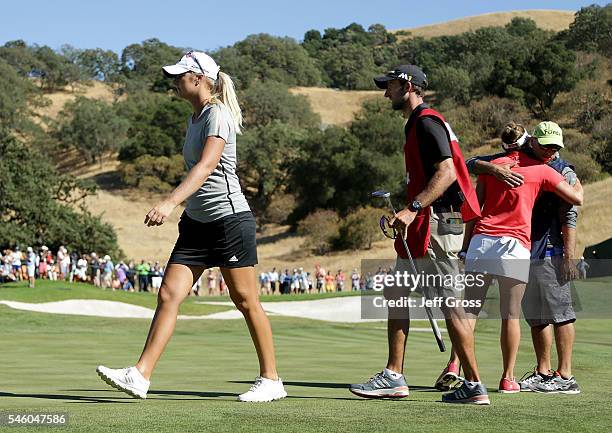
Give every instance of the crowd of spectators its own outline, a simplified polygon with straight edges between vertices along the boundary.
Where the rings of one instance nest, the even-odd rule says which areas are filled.
[[[99,256],[94,252],[87,254],[80,254],[75,251],[69,253],[65,246],[60,246],[54,255],[44,244],[36,251],[30,246],[23,252],[18,246],[14,250],[6,249],[0,253],[0,283],[14,281],[29,280],[29,287],[34,287],[36,280],[40,279],[88,282],[98,287],[116,290],[157,292],[161,286],[164,269],[158,261],[153,264],[144,260],[137,264],[132,260],[126,263],[122,260],[115,264],[109,255]]]
[[[303,267],[298,268],[294,268],[292,272],[287,268],[281,273],[275,268],[268,272],[261,272],[259,275],[260,289],[261,294],[277,294],[325,293],[347,291],[350,286],[350,291],[356,291],[373,290],[374,278],[373,272],[361,273],[355,268],[351,273],[347,280],[347,276],[342,269],[338,269],[335,273],[330,270],[326,270],[317,263],[313,272],[306,272]],[[389,269],[379,268],[376,273],[388,273]]]
[[[142,259],[139,264],[132,260],[127,262],[120,260],[115,264],[109,255],[99,256],[94,252],[82,255],[75,251],[70,253],[61,245],[55,254],[44,245],[37,249],[28,246],[24,252],[18,246],[14,250],[6,249],[0,253],[0,283],[15,281],[29,281],[29,286],[34,287],[37,279],[85,282],[105,289],[156,293],[160,290],[165,268],[157,261],[153,263]],[[294,268],[292,272],[288,269],[280,272],[275,268],[268,272],[261,272],[259,277],[261,295],[284,294],[325,293],[333,292],[369,290],[373,289],[373,276],[372,272],[360,273],[356,268],[347,276],[341,268],[334,272],[317,265],[312,272],[306,272],[303,267]],[[222,273],[214,267],[205,271],[192,287],[192,294],[198,296],[204,293],[211,295],[227,295],[228,291]],[[377,273],[385,273],[389,270],[380,268]]]

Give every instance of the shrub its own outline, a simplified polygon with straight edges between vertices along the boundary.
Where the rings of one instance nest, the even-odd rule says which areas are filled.
[[[570,151],[564,151],[562,157],[574,165],[576,174],[582,183],[589,183],[600,179],[601,175],[601,167],[592,157],[587,154]]]
[[[272,198],[264,214],[265,222],[280,224],[285,223],[288,217],[293,211],[296,205],[296,200],[294,195],[286,193],[277,193]]]
[[[122,163],[119,167],[119,173],[123,183],[127,186],[137,187],[154,192],[165,192],[178,185],[181,181],[185,173],[184,163],[182,155],[174,155],[170,157],[163,156],[157,157],[146,155],[139,157],[133,162]]]
[[[305,246],[311,250],[316,254],[324,254],[330,251],[337,238],[339,229],[339,218],[336,212],[329,210],[317,210],[310,214],[301,221],[298,226],[298,234],[306,237]]]
[[[575,164],[577,173],[583,182],[591,182],[599,179],[602,168],[599,164],[605,165],[606,159],[605,143],[604,139],[596,134],[588,135],[572,129],[564,129],[564,140],[565,148],[561,153],[561,157]],[[611,132],[609,127],[608,133]]]
[[[612,113],[610,113],[594,124],[592,133],[594,138],[599,144],[596,148],[596,159],[608,173],[612,173]]]
[[[445,103],[440,109],[457,135],[462,148],[467,151],[480,146],[490,139],[498,138],[502,127],[511,120],[527,126],[530,120],[528,111],[518,102],[512,99],[490,96],[472,102],[467,106],[453,106]]]
[[[378,226],[379,220],[381,216],[385,211],[368,206],[348,215],[340,224],[338,239],[334,246],[339,249],[371,249],[373,241],[384,238]]]

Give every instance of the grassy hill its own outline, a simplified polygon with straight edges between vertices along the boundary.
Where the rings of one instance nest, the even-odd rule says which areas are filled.
[[[317,87],[297,87],[290,89],[291,93],[306,96],[313,111],[320,115],[322,123],[326,125],[334,124],[339,125],[346,124],[352,121],[355,115],[361,108],[362,103],[369,98],[378,97],[382,96],[382,91],[377,90],[369,91],[351,91]]]
[[[74,88],[68,87],[61,91],[46,94],[45,97],[48,101],[49,105],[36,109],[35,112],[39,117],[45,117],[56,118],[59,113],[67,102],[74,101],[78,96],[82,96],[88,98],[100,100],[110,103],[114,101],[115,97],[112,88],[108,85],[99,81],[92,81],[85,85],[76,85]]]
[[[159,198],[151,195],[142,196],[140,191],[117,190],[104,184],[106,180],[113,177],[118,164],[116,158],[110,156],[102,167],[83,164],[83,160],[74,152],[68,152],[63,160],[62,167],[82,177],[91,178],[103,186],[97,195],[87,198],[87,205],[93,213],[99,215],[116,228],[120,246],[128,256],[135,259],[166,260],[177,236],[177,222],[182,210],[177,209],[164,227],[146,228],[143,224],[144,217]],[[271,226],[263,228],[259,236],[259,259],[262,268],[289,268],[303,266],[311,270],[317,262],[331,269],[359,267],[360,260],[366,258],[393,258],[394,254],[391,242],[383,240],[376,242],[371,250],[335,254],[323,257],[308,256],[301,247],[303,238],[287,233],[287,227]],[[430,37],[460,33],[484,26],[503,25],[517,15],[534,19],[539,26],[559,30],[567,27],[573,19],[573,12],[535,10],[493,13],[408,30],[414,35]],[[315,87],[298,87],[291,89],[292,93],[306,96],[313,110],[320,115],[323,123],[345,125],[353,119],[364,100],[374,97],[382,98],[382,91],[346,91]],[[607,193],[612,189],[612,178],[585,186],[585,203],[579,221],[578,253],[587,245],[604,240],[612,236],[612,220],[606,217],[608,208]],[[114,99],[112,88],[100,82],[95,82],[88,86],[82,86],[46,95],[51,104],[37,111],[38,116],[55,118],[65,103],[75,99],[78,95],[110,102]]]
[[[410,32],[410,36],[400,36],[400,39],[407,37],[419,37],[429,38],[438,36],[455,35],[489,26],[502,26],[508,23],[515,17],[529,18],[535,21],[538,27],[548,30],[560,31],[568,28],[574,17],[574,11],[552,10],[527,10],[523,11],[497,12],[462,18],[441,23],[411,28],[393,30],[396,32],[401,31]]]
[[[183,208],[177,208],[169,219],[167,223],[160,227],[145,227],[143,223],[145,215],[156,203],[159,197],[150,195],[141,197],[138,191],[120,190],[100,190],[97,194],[86,199],[89,209],[95,214],[102,215],[103,220],[112,224],[116,229],[121,247],[127,256],[138,260],[143,259],[166,261],[178,235],[177,224]],[[310,270],[318,263],[329,269],[346,269],[359,268],[362,259],[392,259],[395,255],[392,242],[382,239],[374,244],[372,249],[366,250],[341,252],[325,256],[310,256],[301,248],[304,238],[288,232],[288,227],[271,225],[262,228],[258,236],[259,245],[258,250],[259,262],[262,269],[303,267]],[[578,255],[588,245],[602,241],[612,237],[612,221],[608,216],[609,207],[608,196],[612,188],[612,178],[585,185],[585,203],[579,216],[577,251]],[[113,172],[110,164],[107,172]]]
[[[87,198],[87,204],[90,210],[114,226],[118,234],[120,246],[128,256],[135,259],[166,260],[177,236],[177,223],[183,209],[177,209],[166,224],[160,227],[148,228],[143,225],[144,217],[159,197],[148,195],[143,197],[139,191],[102,189],[94,196]],[[259,236],[259,260],[262,268],[290,268],[302,266],[311,270],[317,262],[330,269],[350,269],[358,267],[362,259],[386,259],[394,257],[392,243],[384,240],[375,243],[372,250],[338,253],[323,257],[308,256],[300,246],[305,239],[287,232],[287,227],[270,226],[263,229]],[[612,221],[607,216],[609,205],[607,198],[612,186],[612,178],[585,186],[585,205],[581,211],[577,252],[581,252],[586,246],[612,237]],[[315,111],[319,113],[325,123],[345,123],[351,120],[364,99],[381,95],[378,91],[349,92],[318,88],[295,88],[294,92],[307,96]],[[117,160],[108,160],[101,169],[99,165],[74,167],[72,171],[82,177],[95,179],[99,184],[104,178],[112,177],[118,164]],[[98,83],[91,87],[85,87],[79,91],[87,97],[108,97],[110,90],[102,84]],[[68,91],[48,96],[56,104],[74,97]],[[60,111],[56,106],[52,109],[46,108],[51,115]]]

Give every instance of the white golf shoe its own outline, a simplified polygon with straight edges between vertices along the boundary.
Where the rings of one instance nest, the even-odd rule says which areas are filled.
[[[281,379],[273,380],[262,377],[257,377],[254,383],[247,392],[239,395],[237,400],[244,402],[268,402],[284,398],[288,395],[285,390]]]
[[[96,370],[101,379],[109,385],[136,398],[145,399],[151,382],[145,379],[136,367],[131,367],[120,369],[113,369],[100,365]]]

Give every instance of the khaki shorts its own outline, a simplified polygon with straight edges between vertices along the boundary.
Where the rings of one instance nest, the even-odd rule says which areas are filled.
[[[418,274],[422,273],[425,277],[432,276],[426,280],[434,284],[429,284],[425,287],[417,288],[417,292],[424,294],[431,299],[435,297],[458,297],[459,291],[451,284],[439,284],[441,280],[432,277],[437,276],[456,276],[460,274],[458,254],[462,247],[463,239],[463,234],[440,234],[439,223],[439,216],[432,212],[430,220],[430,242],[425,256],[414,260],[415,266]],[[403,259],[397,256],[394,272],[413,274],[412,267],[408,259]],[[409,296],[408,289],[404,287],[385,289],[385,298],[394,299],[398,296]]]
[[[526,320],[531,327],[554,324],[574,322],[576,318],[571,290],[571,282],[565,281],[561,275],[561,264],[562,258],[555,256],[532,262],[526,291],[522,301],[522,309]]]

